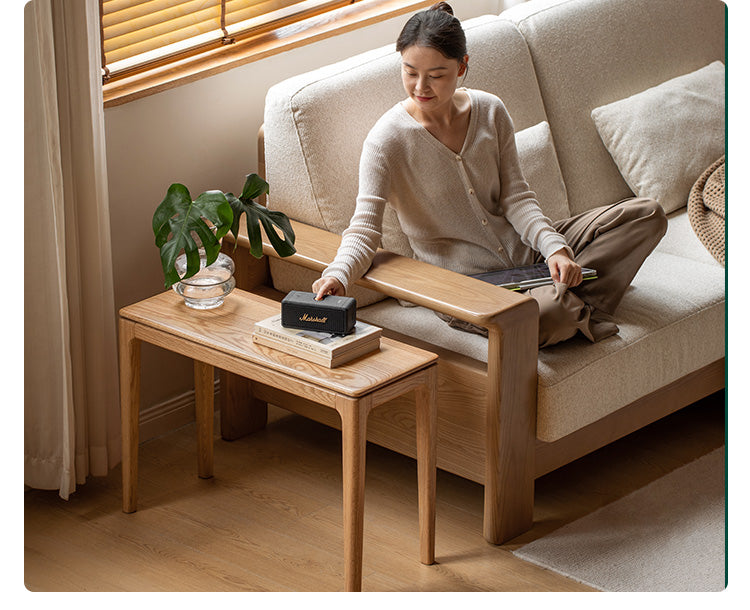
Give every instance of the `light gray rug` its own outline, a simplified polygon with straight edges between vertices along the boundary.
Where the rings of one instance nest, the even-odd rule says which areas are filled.
[[[722,447],[672,472],[642,488],[515,551],[516,556],[603,591],[693,592],[723,590],[725,586],[725,472],[724,451]]]

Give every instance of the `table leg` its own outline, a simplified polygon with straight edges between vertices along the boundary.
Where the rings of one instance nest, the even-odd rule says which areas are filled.
[[[198,474],[199,478],[213,478],[213,441],[214,419],[214,366],[195,360],[194,365],[195,399],[197,438]]]
[[[253,391],[254,381],[224,370],[220,370],[220,428],[222,440],[232,441],[265,428],[268,417],[268,407],[266,402],[256,399]]]
[[[119,324],[120,395],[122,446],[122,481],[123,499],[122,510],[127,513],[135,512],[137,507],[138,454],[139,432],[140,376],[140,340],[135,337],[135,323],[121,318]]]
[[[425,383],[416,389],[416,422],[417,444],[419,521],[420,537],[420,561],[424,564],[433,564],[435,560],[435,519],[436,485],[437,403],[437,371],[436,366],[432,366],[423,372]]]
[[[366,429],[367,417],[372,404],[371,398],[356,400],[341,397],[337,400],[336,409],[341,416],[342,426],[343,497],[343,507],[345,575],[346,591],[361,591],[362,583],[362,564],[364,509],[365,461],[366,453]]]

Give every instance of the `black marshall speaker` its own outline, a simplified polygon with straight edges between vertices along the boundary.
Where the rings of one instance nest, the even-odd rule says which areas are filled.
[[[355,298],[328,295],[319,300],[315,300],[315,293],[296,291],[291,291],[283,299],[281,305],[281,325],[288,328],[311,330],[342,335],[350,333],[356,324],[356,302]]]

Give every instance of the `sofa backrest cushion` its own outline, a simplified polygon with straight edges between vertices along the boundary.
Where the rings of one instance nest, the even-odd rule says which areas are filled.
[[[627,97],[673,78],[699,69],[715,60],[724,61],[725,5],[717,0],[536,0],[515,6],[501,14],[501,18],[516,24],[529,46],[566,187],[571,213],[576,214],[597,206],[614,202],[632,194],[602,142],[590,116],[593,109]]]

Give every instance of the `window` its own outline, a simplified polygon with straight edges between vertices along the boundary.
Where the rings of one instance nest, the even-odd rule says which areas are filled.
[[[223,45],[232,44],[239,38],[250,36],[353,3],[351,0],[100,0],[102,27],[104,80],[107,81]]]
[[[105,105],[120,103],[201,75],[215,72],[335,33],[338,27],[344,31],[426,6],[432,2],[409,0],[100,0],[102,71]]]

